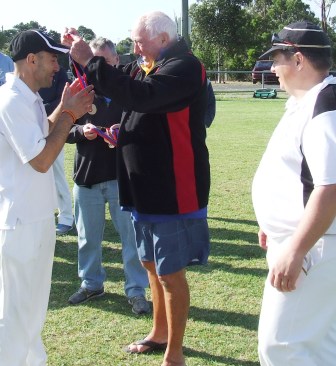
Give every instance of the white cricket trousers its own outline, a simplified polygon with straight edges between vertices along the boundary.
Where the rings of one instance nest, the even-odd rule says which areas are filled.
[[[258,333],[259,345],[258,349],[261,366],[336,366],[336,235],[326,235],[319,240],[306,256],[308,272],[306,276],[302,270],[295,291],[282,293],[272,287],[267,279],[265,286]],[[276,259],[279,253],[289,242],[290,237],[284,239],[268,241],[267,261],[269,265]]]
[[[19,225],[13,230],[0,230],[0,366],[46,366],[47,358],[41,337],[41,333],[45,320],[48,304],[50,290],[52,267],[55,244],[55,228],[54,217],[33,224]]]

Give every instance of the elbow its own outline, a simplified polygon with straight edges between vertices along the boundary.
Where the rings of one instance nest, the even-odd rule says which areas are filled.
[[[38,169],[34,169],[40,173],[46,173],[49,169],[51,167],[43,167],[45,166],[41,167]]]
[[[45,173],[50,169],[51,165],[52,164],[49,164],[45,161],[30,161],[30,164],[34,170],[40,173]]]

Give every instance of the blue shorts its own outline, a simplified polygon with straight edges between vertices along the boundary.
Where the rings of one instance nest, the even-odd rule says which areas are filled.
[[[183,219],[181,220],[156,223],[133,221],[135,231],[137,248],[140,260],[144,262],[147,261],[155,262],[156,270],[158,275],[165,275],[177,272],[190,265],[203,264],[207,264],[210,248],[208,224],[206,219]]]

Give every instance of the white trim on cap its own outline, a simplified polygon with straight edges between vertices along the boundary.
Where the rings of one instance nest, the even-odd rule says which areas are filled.
[[[300,48],[331,48],[331,46],[329,45],[306,45],[290,43],[275,43],[274,41],[273,46],[294,47]]]
[[[323,32],[323,30],[321,29],[315,29],[303,28],[305,29],[299,28],[291,28],[287,26],[285,26],[284,29],[294,31],[301,31],[308,32],[306,31],[319,32]]]
[[[41,36],[48,46],[50,48],[54,50],[56,50],[60,52],[67,53],[69,52],[69,49],[67,48],[63,48],[52,46],[48,40],[43,34],[36,30],[31,30],[35,32],[40,36]]]

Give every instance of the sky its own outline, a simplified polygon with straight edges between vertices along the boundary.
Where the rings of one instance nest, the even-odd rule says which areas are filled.
[[[11,29],[15,25],[32,21],[37,21],[41,26],[45,26],[48,31],[52,30],[62,33],[65,27],[77,27],[82,25],[93,30],[97,37],[99,36],[108,38],[116,43],[130,36],[130,31],[133,25],[140,16],[148,12],[159,10],[164,12],[172,18],[181,17],[182,11],[182,0],[79,0],[54,0],[52,1],[40,0],[29,1],[25,0],[19,0],[15,2],[15,10],[2,12],[0,16],[0,26],[4,29]],[[189,6],[197,1],[193,0],[189,0]]]
[[[2,12],[0,19],[0,26],[3,29],[11,29],[15,25],[32,21],[37,21],[41,26],[45,26],[49,30],[53,30],[61,33],[65,27],[77,27],[82,25],[93,30],[97,37],[100,36],[108,38],[116,43],[130,36],[130,31],[137,18],[143,14],[152,11],[159,10],[164,12],[174,19],[174,17],[181,17],[182,0],[83,0],[79,1],[63,0],[55,0],[51,1],[41,0],[35,0],[32,2],[25,0],[19,0],[15,2],[16,10]],[[321,13],[317,4],[321,2],[317,0],[304,0],[319,17]],[[336,15],[336,3],[332,7],[331,15]],[[189,6],[197,1],[189,0]]]

